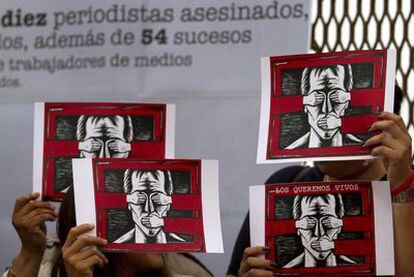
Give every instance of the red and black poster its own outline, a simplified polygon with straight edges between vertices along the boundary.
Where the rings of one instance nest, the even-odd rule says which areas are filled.
[[[258,163],[274,163],[286,160],[292,161],[315,160],[331,160],[364,159],[369,157],[369,151],[362,147],[363,142],[372,135],[368,130],[369,126],[377,120],[376,115],[383,111],[392,111],[395,73],[395,52],[390,50],[377,50],[373,51],[359,51],[272,57],[262,58],[262,91],[261,118],[259,138]]]
[[[387,272],[393,271],[393,255],[393,247],[392,218],[388,182],[330,182],[328,183],[303,183],[270,185],[253,187],[254,192],[251,191],[251,209],[258,211],[258,198],[253,198],[252,193],[265,198],[262,223],[255,222],[261,227],[253,227],[253,239],[260,239],[254,243],[262,243],[270,248],[270,253],[265,256],[276,264],[275,273],[283,275],[295,274],[342,275],[362,275],[366,276],[383,275]]]
[[[105,250],[152,251],[220,252],[216,245],[210,243],[214,237],[217,245],[221,239],[217,182],[208,181],[208,176],[217,176],[217,162],[202,160],[159,160],[143,161],[127,159],[75,159],[74,164],[75,199],[78,225],[87,222],[96,224],[96,235],[108,240]]]
[[[161,104],[111,103],[35,103],[34,166],[33,186],[35,191],[41,192],[42,199],[58,201],[63,198],[65,191],[73,183],[71,159],[76,158],[123,158],[152,159],[174,158],[174,105]]]

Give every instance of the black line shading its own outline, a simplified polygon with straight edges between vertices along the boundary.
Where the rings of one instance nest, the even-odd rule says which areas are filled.
[[[279,149],[282,150],[295,141],[299,138],[305,135],[310,130],[310,126],[307,119],[307,115],[303,112],[293,112],[289,113],[280,115],[279,143]]]
[[[281,83],[282,81],[281,88],[281,93],[283,96],[287,96],[300,95],[301,93],[301,77],[303,70],[302,68],[295,68],[291,69],[284,69],[282,70]]]
[[[72,158],[76,158],[74,157],[59,157],[54,159],[54,192],[60,192],[70,186],[73,185],[72,162]]]
[[[132,219],[132,214],[129,210],[125,209],[106,209],[107,231],[107,239],[109,242],[113,242],[134,228],[134,222]]]
[[[373,84],[373,78],[374,64],[372,63],[358,63],[354,64],[351,64],[352,71],[353,75],[353,88],[356,89],[361,89],[372,88]]]
[[[77,121],[78,121],[79,116],[77,115],[60,115],[56,117],[55,137],[57,141],[69,141],[76,140]]]
[[[154,117],[152,116],[132,116],[131,118],[133,127],[134,141],[154,141]]]
[[[274,259],[276,263],[277,267],[282,267],[296,257],[303,253],[304,249],[301,243],[300,237],[295,234],[291,234],[293,235],[276,236],[275,241],[275,257]]]

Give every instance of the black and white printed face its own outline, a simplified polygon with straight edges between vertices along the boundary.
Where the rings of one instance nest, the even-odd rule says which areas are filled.
[[[299,220],[301,224],[296,224],[307,227],[298,228],[298,234],[301,238],[302,246],[317,260],[325,260],[329,254],[333,253],[334,247],[333,240],[338,238],[337,237],[341,231],[341,227],[334,227],[340,224],[334,224],[338,219],[336,212],[336,201],[334,195],[327,195],[323,197],[321,196],[314,197],[310,196],[304,196],[301,201],[300,205],[301,211],[301,216]]]
[[[81,116],[78,121],[77,132],[79,133],[83,133],[82,138],[79,138],[80,142],[80,151],[81,157],[92,158],[127,158],[130,151],[130,146],[124,134],[133,127],[126,122],[126,117],[117,115],[107,116],[92,115],[90,116]]]
[[[346,91],[344,86],[345,74],[345,67],[339,64],[335,69],[331,68],[322,69],[313,68],[310,73],[309,80],[309,84],[310,86],[308,95],[312,95],[313,101],[312,105],[306,104],[304,105],[304,109],[308,116],[308,121],[312,129],[323,139],[330,139],[337,133],[340,128],[340,117],[344,115],[349,105],[349,91]]]
[[[166,217],[171,205],[170,197],[167,193],[165,187],[167,181],[165,172],[158,170],[151,171],[139,170],[135,170],[131,176],[132,190],[130,194],[135,195],[134,199],[136,199],[135,203],[129,203],[129,207],[132,213],[133,219],[135,223],[143,232],[147,236],[151,237],[157,235],[163,226],[162,218]]]

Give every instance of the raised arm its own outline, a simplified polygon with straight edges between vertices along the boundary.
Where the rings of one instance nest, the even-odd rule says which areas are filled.
[[[45,221],[54,221],[57,216],[52,205],[47,202],[35,201],[39,196],[38,192],[32,194],[24,195],[17,198],[15,201],[14,209],[12,217],[12,223],[20,238],[21,242],[21,249],[18,255],[13,260],[9,268],[8,276],[23,276],[21,277],[37,276],[42,259],[44,251],[46,247],[46,230]]]
[[[411,144],[412,140],[401,117],[392,113],[384,112],[379,117],[382,121],[375,122],[369,130],[374,132],[379,131],[381,132],[366,141],[365,146],[372,148],[372,154],[385,157],[386,163],[388,180],[390,183],[393,196],[394,237],[395,245],[396,269],[396,276],[414,276],[414,265],[413,267],[414,254],[414,185],[411,177],[413,173],[412,166],[412,151]]]

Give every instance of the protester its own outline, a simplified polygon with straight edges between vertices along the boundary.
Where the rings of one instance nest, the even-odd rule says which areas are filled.
[[[22,247],[20,252],[13,260],[10,266],[3,276],[16,276],[20,277],[33,276],[49,277],[82,276],[160,276],[164,277],[185,276],[213,276],[211,272],[201,263],[189,254],[172,253],[164,254],[150,252],[144,253],[103,253],[100,248],[108,242],[98,237],[84,235],[95,227],[91,224],[76,225],[73,187],[71,187],[66,194],[61,206],[58,217],[50,203],[37,201],[38,193],[22,196],[16,199],[12,222],[21,239]],[[46,231],[44,223],[48,221],[53,221],[58,218],[57,229],[58,239],[55,244],[48,244],[46,238]]]
[[[355,180],[367,181],[382,180],[389,180],[392,193],[394,229],[396,272],[396,276],[414,276],[414,268],[412,261],[414,254],[414,172],[412,168],[412,158],[411,138],[401,117],[392,113],[384,112],[377,116],[379,120],[370,126],[369,131],[375,134],[362,145],[373,155],[380,158],[363,161],[351,161],[317,162],[315,167],[307,169],[299,166],[293,166],[282,169],[271,176],[266,182],[267,184],[297,182],[309,182]],[[270,260],[259,258],[260,255],[267,253],[270,249],[264,246],[256,245],[250,246],[249,219],[247,215],[236,241],[232,257],[227,273],[230,276],[273,276],[272,270],[276,265]],[[396,87],[396,103],[394,110],[398,113],[402,96],[401,90]]]

